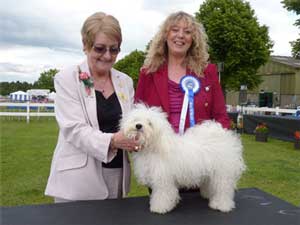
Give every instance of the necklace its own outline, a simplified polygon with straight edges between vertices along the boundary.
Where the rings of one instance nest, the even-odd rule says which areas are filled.
[[[99,90],[103,95],[105,92],[106,83],[107,83],[110,78],[110,74],[106,77],[105,81],[103,78],[103,80],[99,80],[95,82],[94,80],[94,83],[95,89]]]

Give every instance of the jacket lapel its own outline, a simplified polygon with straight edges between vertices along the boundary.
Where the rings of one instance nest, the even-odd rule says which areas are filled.
[[[96,100],[95,92],[94,87],[91,87],[90,89],[90,93],[88,93],[85,86],[82,81],[79,80],[79,85],[80,93],[82,97],[83,101],[83,107],[85,110],[88,117],[88,119],[91,125],[96,128],[99,129],[98,121],[97,117]],[[87,62],[88,61],[84,61],[80,66],[81,72],[85,72],[89,74],[90,78],[91,76]],[[79,73],[78,76],[79,78]]]
[[[128,94],[128,90],[126,89],[126,85],[119,73],[116,70],[112,69],[111,70],[111,77],[114,88],[121,107],[123,113],[126,113],[129,109],[130,96]]]
[[[155,86],[159,97],[161,102],[161,105],[164,111],[168,114],[169,114],[169,109],[168,90],[168,68],[166,63],[165,63],[158,72],[153,77]]]

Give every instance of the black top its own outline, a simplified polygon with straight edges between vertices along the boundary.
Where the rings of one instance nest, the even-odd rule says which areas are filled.
[[[149,207],[149,196],[133,197],[120,199],[116,199],[81,201],[77,201],[65,203],[9,207],[0,207],[1,217],[0,224],[7,225],[25,225],[23,224],[38,225],[44,224],[53,225],[67,225],[65,224],[80,225],[86,224],[93,225],[98,225],[102,224],[109,225],[158,225],[183,225],[263,225],[299,225],[300,209],[297,207],[260,190],[251,188],[238,190],[235,195],[236,207],[232,212],[224,213],[209,208],[207,200],[201,198],[200,193],[187,193],[181,195],[182,199],[176,208],[172,211],[162,215],[150,212]]]
[[[122,110],[116,94],[115,92],[106,99],[101,92],[96,90],[95,93],[96,93],[97,115],[98,122],[100,130],[105,133],[114,133],[118,131],[119,129],[119,122],[121,118],[122,112]],[[108,168],[122,168],[123,166],[123,153],[121,149],[118,149],[118,151],[116,157],[109,163],[102,163],[102,166]]]

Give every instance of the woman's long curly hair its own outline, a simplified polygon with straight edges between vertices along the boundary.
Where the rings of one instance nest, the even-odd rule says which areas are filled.
[[[198,23],[194,17],[184,12],[180,11],[167,16],[167,18],[161,26],[159,31],[152,40],[143,66],[146,70],[148,75],[149,74],[157,71],[161,65],[165,63],[168,57],[167,36],[172,26],[173,26],[181,20],[185,20],[190,28],[192,28],[192,37],[193,39],[191,47],[188,51],[184,62],[190,70],[199,76],[203,76],[203,71],[206,66],[208,62],[209,55],[208,53],[207,36],[201,23]]]

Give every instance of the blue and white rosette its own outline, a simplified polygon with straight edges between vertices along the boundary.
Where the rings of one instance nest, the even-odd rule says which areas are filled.
[[[184,131],[186,116],[188,108],[189,108],[189,112],[190,126],[191,127],[195,125],[194,110],[194,96],[200,89],[200,80],[195,77],[191,75],[186,75],[180,79],[180,86],[183,92],[185,93],[181,111],[179,127],[179,133],[181,136],[184,132]]]

